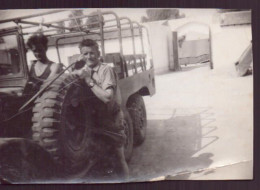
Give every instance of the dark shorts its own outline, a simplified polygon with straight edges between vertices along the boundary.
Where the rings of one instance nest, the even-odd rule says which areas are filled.
[[[107,143],[113,146],[118,147],[124,146],[125,142],[126,142],[125,127],[126,125],[123,112],[122,110],[118,110],[116,113],[110,114],[99,114],[97,125],[93,130],[94,134],[98,137],[100,138]]]

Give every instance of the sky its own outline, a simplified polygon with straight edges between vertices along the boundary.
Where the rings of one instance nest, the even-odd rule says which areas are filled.
[[[140,8],[112,8],[114,9],[109,8],[107,9],[100,9],[103,11],[113,11],[117,13],[120,17],[124,16],[128,16],[131,19],[140,22],[142,16],[146,16],[146,9]],[[45,12],[43,11],[50,10],[52,9],[30,9],[30,11],[24,9],[20,9],[18,10],[1,10],[0,13],[0,20],[12,17],[18,16],[31,14]],[[184,13],[187,16],[195,16],[203,14],[206,14],[213,11],[213,9],[178,9],[180,10],[180,14]],[[90,13],[98,9],[94,8],[85,8],[87,9],[82,9],[86,14]],[[46,19],[44,20],[49,20],[50,18],[54,18],[51,16],[42,16]],[[65,16],[69,15],[66,13],[59,13],[59,15]]]
[[[147,16],[146,13],[146,9],[142,8],[107,8],[105,9],[99,9],[103,12],[104,11],[114,11],[119,17],[123,17],[127,16],[128,17],[132,20],[141,23],[141,20],[142,16]],[[29,14],[37,14],[42,13],[48,11],[55,10],[53,9],[32,9],[28,10],[24,9],[20,9],[18,10],[0,10],[0,21],[6,19],[11,18],[28,15]],[[46,15],[29,19],[30,21],[39,22],[44,22],[44,23],[65,18],[67,18],[70,13],[70,11],[64,11],[66,12],[62,12],[54,14]],[[198,17],[202,15],[209,15],[216,11],[216,9],[178,9],[180,10],[180,14],[185,14],[186,18],[190,17],[191,18]],[[85,11],[84,12],[84,14],[88,14],[97,10],[97,8],[86,8],[81,10]],[[16,26],[15,23],[11,22],[13,23],[1,24],[0,25],[0,29],[9,27]],[[33,32],[37,30],[37,28],[32,28],[32,29],[25,31],[28,32]]]

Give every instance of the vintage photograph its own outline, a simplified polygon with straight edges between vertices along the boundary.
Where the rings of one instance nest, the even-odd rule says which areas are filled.
[[[83,8],[81,9],[36,9],[0,10],[0,184],[22,184],[34,183],[38,184],[61,183],[118,183],[169,180],[253,180],[253,66],[251,10],[241,9],[123,8]]]

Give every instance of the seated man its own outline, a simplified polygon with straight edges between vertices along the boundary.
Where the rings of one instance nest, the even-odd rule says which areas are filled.
[[[120,108],[120,103],[121,99],[119,90],[117,84],[117,78],[116,74],[113,69],[109,66],[105,64],[100,61],[100,54],[98,44],[94,41],[90,39],[86,39],[81,42],[79,46],[81,55],[78,59],[79,62],[85,61],[85,66],[81,69],[73,72],[81,77],[80,78],[84,79],[86,83],[89,87],[93,93],[101,103],[97,103],[95,109],[97,113],[96,115],[98,123],[96,127],[101,134],[103,135],[104,139],[108,139],[109,143],[113,149],[112,151],[113,155],[116,159],[113,163],[118,174],[123,178],[127,178],[128,174],[128,167],[124,155],[124,145],[126,138],[124,131],[123,120],[123,113]]]
[[[36,59],[33,62],[29,69],[30,71],[30,76],[33,82],[39,86],[43,83],[43,81],[50,78],[61,71],[62,69],[62,65],[60,64],[55,63],[49,60],[46,54],[46,52],[48,48],[47,43],[48,45],[48,41],[47,37],[42,34],[34,34],[29,38],[27,42],[27,46],[31,49]]]

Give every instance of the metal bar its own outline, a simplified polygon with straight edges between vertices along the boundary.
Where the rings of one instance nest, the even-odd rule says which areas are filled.
[[[58,40],[57,40],[55,45],[58,57],[59,63],[61,63],[61,60],[58,46]]]
[[[117,26],[118,25],[110,25],[108,26],[103,27],[105,28],[109,28]],[[123,26],[121,25],[126,25],[130,23],[123,23],[119,25]],[[120,18],[121,18],[121,17],[120,16]],[[129,29],[130,29],[130,28],[129,27]]]
[[[140,36],[141,42],[142,46],[141,44],[142,48],[142,52],[144,55],[144,48],[143,39],[141,26],[138,22],[134,21],[133,22],[133,23],[137,24],[139,29]]]
[[[126,25],[130,23],[121,23],[121,27],[122,25]],[[125,17],[121,17],[119,18],[123,18]],[[127,19],[127,18],[128,17],[124,18]],[[129,18],[130,22],[132,21],[130,20]]]
[[[101,22],[93,22],[90,24],[88,24],[78,25],[82,27],[84,26],[87,26],[95,24],[99,24]],[[74,27],[69,27],[71,28],[75,28],[79,26],[72,26]]]
[[[114,29],[108,30],[104,30],[104,32],[108,33],[111,32],[115,32],[119,30],[116,28]],[[121,31],[129,30],[132,28],[128,27],[130,28],[122,28]],[[138,36],[138,34],[136,35],[135,33],[135,36]],[[138,28],[134,28],[132,29],[136,29]],[[105,28],[105,27],[104,26],[104,28]]]
[[[75,21],[80,32],[81,31],[82,31],[80,26],[79,25],[79,24],[73,13],[74,12],[71,12],[73,17],[72,19]]]
[[[103,58],[105,55],[105,48],[104,45],[105,47],[104,40],[104,34],[103,25],[102,18],[102,14],[100,10],[98,10],[98,14],[99,20],[100,21],[99,24],[101,36],[101,51]]]
[[[56,21],[48,22],[44,23],[47,24],[56,23],[65,21],[69,21],[72,19],[68,18],[70,19],[64,19]],[[75,19],[79,18],[94,17],[99,15],[85,15],[83,16],[76,16],[74,17]],[[79,25],[80,26],[87,26],[95,24],[99,24],[101,22],[92,22],[91,24],[87,24]],[[116,19],[110,19],[105,21],[106,23],[109,22],[116,21]],[[73,26],[75,27],[69,27],[71,28],[75,28],[79,26]],[[102,14],[101,12],[101,16],[102,18]],[[112,26],[116,26],[118,25],[114,25]],[[121,25],[123,25],[122,23]],[[104,28],[106,28],[105,26]]]
[[[59,22],[68,21],[72,20],[72,18],[64,18],[66,19],[62,19],[55,21],[45,22],[49,24],[51,23],[55,23]],[[80,19],[88,17],[95,17],[99,15],[82,15],[80,16],[74,16],[75,19]]]
[[[111,11],[106,11],[108,12],[103,12],[103,15],[108,14],[112,14],[115,18],[117,25],[116,25],[117,27],[119,39],[120,52],[121,58],[123,57],[123,53],[122,42],[122,34],[120,22],[119,17],[115,13]],[[126,73],[126,68],[124,72],[124,78],[127,74]],[[102,17],[102,12],[99,12],[100,13],[101,13],[100,17],[101,15]]]
[[[21,52],[19,53],[20,57],[20,61],[22,59],[23,62],[24,60],[24,63],[27,63],[26,50],[25,46],[24,37],[21,35],[20,34],[22,33],[22,29],[19,25],[18,27],[18,33],[17,37],[19,41],[18,42],[18,46],[20,46],[20,48],[19,48]],[[23,66],[24,71],[25,69],[25,73],[24,73],[26,78],[28,79],[29,77],[29,69],[27,64],[22,64]]]
[[[58,44],[58,42],[62,39],[66,38],[64,35],[63,37],[56,39],[56,40],[55,44],[58,56],[59,62],[61,62],[59,51]]]
[[[96,24],[99,24],[101,22],[92,22],[91,24],[87,24],[79,25],[80,26],[88,26]],[[115,27],[118,25],[112,25],[108,26],[102,28],[108,28]],[[72,26],[74,27],[69,27],[71,28],[75,28],[79,26]],[[121,25],[122,25],[122,24],[121,23]],[[124,23],[124,25],[125,25],[125,24]]]
[[[39,96],[55,81],[70,68],[76,63],[77,62],[73,63],[70,65],[60,73],[45,86],[41,89],[29,100],[21,107],[20,108],[18,112],[18,113],[20,112],[26,107]]]
[[[135,57],[136,54],[135,47],[134,32],[133,24],[129,18],[125,17],[121,17],[120,19],[122,20],[126,20],[130,23],[126,23],[130,25],[130,26],[132,37],[133,51]]]
[[[122,33],[120,23],[119,17],[115,14],[113,15],[116,17],[117,27],[119,30],[118,29],[119,41],[120,50],[121,58],[123,56],[123,52],[122,39]],[[125,74],[124,75],[125,77]]]
[[[56,43],[55,41],[56,47],[58,47],[58,45],[59,40],[70,38],[77,37],[79,37],[87,35],[88,34],[85,33],[76,35],[64,36],[64,35],[61,37],[56,39]],[[98,33],[88,33],[91,34],[100,34]],[[79,33],[81,32],[75,32],[75,34]]]
[[[137,24],[137,25],[139,29],[139,34],[141,35],[139,35],[141,40],[142,54],[144,55],[145,54],[144,49],[143,35],[142,32],[142,27],[138,22],[134,21],[132,22],[136,24]],[[144,61],[145,63],[145,58]]]
[[[71,21],[73,19],[84,18],[89,17],[93,17],[98,15],[84,15],[82,16],[75,16],[72,18],[61,19],[59,20],[47,22],[44,24],[51,24],[61,22],[67,21]],[[96,24],[94,23],[98,24],[98,22],[94,22],[90,24],[78,25],[81,26],[92,25],[93,23]],[[36,27],[34,26],[30,26],[25,29],[29,28]],[[75,28],[79,26],[74,26],[76,27],[69,27],[71,28]]]
[[[44,23],[46,24],[50,24],[62,22],[66,21],[70,21],[73,19],[71,18],[65,18],[67,19],[62,19],[48,22]],[[75,19],[80,18],[84,18],[89,16],[85,15],[83,16],[76,16],[74,17]],[[29,26],[27,27],[26,28],[26,29],[36,27],[34,26]]]
[[[65,10],[54,10],[52,11],[48,11],[44,13],[40,13],[39,15],[39,13],[35,14],[27,15],[29,16],[16,17],[9,19],[0,20],[0,23],[10,22],[16,20],[26,19],[35,17],[42,16],[55,13],[67,11]]]
[[[106,11],[102,12],[102,15],[105,15],[110,14],[114,16],[115,16],[117,24],[117,28],[120,30],[118,30],[119,38],[120,47],[120,51],[121,57],[123,55],[122,42],[121,28],[119,18],[117,14],[116,14],[112,11]]]
[[[51,36],[55,37],[56,36],[63,35],[61,37],[56,40],[60,39],[64,39],[68,38],[79,37],[87,35],[86,33],[78,32],[74,32],[73,36],[72,34],[71,36],[72,31],[71,33],[66,33],[64,37],[64,34],[60,34],[52,35]],[[100,33],[93,33],[89,32],[88,34],[91,34],[89,35],[94,34],[100,35],[98,34]]]
[[[61,29],[65,29],[70,30],[70,28],[57,26],[55,25],[42,23],[27,21],[25,21],[19,20],[18,23],[21,23],[34,25],[39,26],[40,24],[47,27],[51,27]],[[27,29],[25,26],[23,29]]]
[[[123,55],[122,46],[122,36],[120,23],[118,21],[118,17],[115,13],[111,11],[106,11],[108,12],[103,12],[103,15],[107,14],[111,14],[115,15],[115,16],[117,19],[117,23],[119,30],[119,35],[120,47],[120,51],[121,55]],[[142,48],[144,54],[143,41],[142,42]],[[140,31],[140,26],[137,22],[137,24],[139,28]],[[142,36],[141,36],[141,40],[142,40]],[[141,35],[141,32],[140,34]]]
[[[52,29],[48,30],[42,31],[42,33],[45,33],[58,31],[58,29]],[[21,34],[26,35],[33,34],[34,33],[38,33],[36,32],[24,32]]]
[[[116,21],[116,19],[109,19],[104,22],[109,22]]]
[[[117,27],[119,25],[115,24],[117,25],[112,25],[104,27],[104,28],[108,28]]]
[[[24,30],[37,27],[39,25],[34,24],[33,26],[22,26],[22,27]],[[63,29],[65,28],[61,28],[59,29]],[[66,29],[69,30],[71,29]],[[25,22],[24,24],[26,24]],[[29,24],[28,22],[27,24]],[[46,24],[46,23],[45,22],[45,24]]]
[[[109,30],[104,30],[103,29],[104,33],[114,32],[119,30],[116,28],[115,29]],[[132,29],[129,27],[130,28],[125,27],[121,29],[124,31],[125,30]],[[55,31],[55,29],[51,30],[46,30],[42,32],[45,32]],[[23,27],[24,30],[30,28],[31,28],[33,27],[31,26],[27,27]],[[35,33],[33,32],[29,32],[25,33],[22,33],[26,35],[26,34]],[[65,30],[70,30],[72,28],[76,28],[77,26],[76,27],[72,27]],[[73,32],[73,33],[77,33],[80,31],[75,31],[77,32]],[[61,27],[60,29],[66,29],[62,27]],[[64,33],[62,34],[69,34],[66,32]],[[39,25],[34,25],[36,26],[33,26],[34,27],[38,26]],[[85,25],[81,25],[79,26],[83,26]],[[104,27],[102,28],[106,28],[108,27]],[[133,28],[135,29],[138,27]],[[114,26],[116,26],[115,24]],[[96,29],[98,29],[97,27]],[[70,33],[72,33],[71,31]]]
[[[47,24],[54,23],[62,22],[66,21],[70,21],[73,19],[71,18],[66,18],[64,19],[56,20],[54,21],[46,22]],[[74,16],[74,19],[77,19],[80,18],[78,19],[82,18],[91,17],[87,15],[83,15],[81,16]]]
[[[134,61],[136,73],[137,73],[136,57],[135,44],[134,33],[133,24],[129,18],[127,17],[121,17],[120,20],[126,20],[129,22],[127,23],[128,25],[129,23],[131,32],[132,36],[131,34],[132,40],[133,51],[134,57]],[[128,73],[128,70],[127,71]]]
[[[72,35],[72,37],[76,37],[86,35],[86,33],[76,31],[76,32],[65,33],[59,34],[53,34],[47,35],[49,34],[45,35],[45,36],[49,37],[47,36],[56,37],[61,35],[64,36],[65,35],[69,37],[67,38],[71,37],[69,35],[73,34],[77,34],[79,35]],[[28,35],[36,32],[28,32],[26,33],[21,33],[24,35]],[[94,33],[90,32],[92,33],[87,33],[90,34],[100,34],[98,33]],[[78,34],[79,33],[84,33],[82,34]]]
[[[146,31],[147,36],[147,40],[149,49],[149,51],[151,58],[150,63],[151,61],[152,68],[153,66],[152,58],[153,58],[152,54],[152,50],[150,42],[150,39],[149,32],[146,26],[142,26]],[[146,61],[144,57],[145,67],[145,69],[147,69],[146,66]]]

